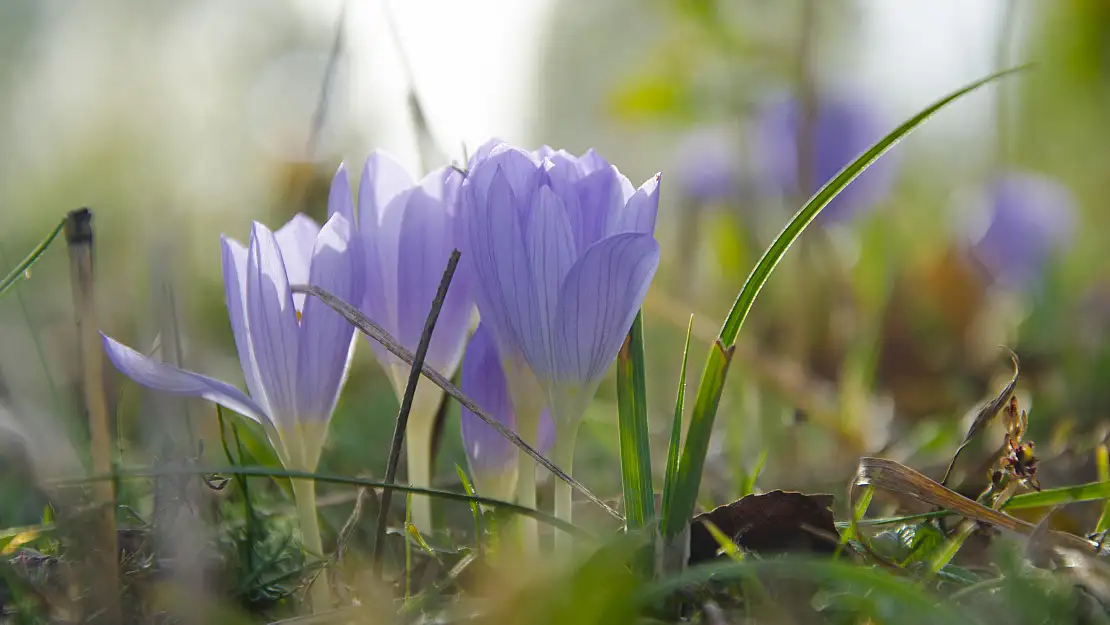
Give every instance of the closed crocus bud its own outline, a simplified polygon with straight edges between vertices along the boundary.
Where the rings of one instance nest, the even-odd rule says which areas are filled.
[[[1052,255],[1072,238],[1076,209],[1075,200],[1069,190],[1053,179],[1039,174],[1026,172],[1007,172],[996,178],[984,191],[979,200],[989,219],[989,224],[983,234],[973,242],[971,252],[995,283],[1010,290],[1025,290],[1037,282]]]
[[[695,129],[682,136],[675,149],[675,158],[671,171],[681,193],[687,200],[700,204],[711,204],[735,199],[740,187],[741,159],[738,138],[731,128],[720,126],[707,126]]]
[[[482,495],[509,500],[516,486],[518,450],[515,445],[464,406],[460,420],[463,445],[476,489]],[[469,344],[462,365],[461,390],[495,419],[510,429],[516,430],[516,422],[505,377],[493,338],[480,324]],[[554,441],[554,426],[547,412],[540,416],[537,452],[548,453]]]
[[[806,123],[806,110],[798,99],[788,96],[780,96],[760,106],[755,119],[753,164],[760,192],[770,196],[791,199],[800,193],[807,199],[886,134],[890,130],[876,110],[865,101],[849,94],[828,92],[819,94],[812,112],[812,118]],[[882,157],[848,185],[822,212],[818,218],[827,222],[845,222],[869,210],[891,190],[896,166],[889,154]],[[806,180],[799,180],[799,144],[808,144],[811,150],[808,163]],[[808,128],[808,139],[798,136]]]

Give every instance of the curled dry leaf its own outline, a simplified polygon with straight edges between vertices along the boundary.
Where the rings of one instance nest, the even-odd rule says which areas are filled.
[[[980,408],[964,439],[956,451],[940,483],[942,485],[946,484],[960,454],[974,438],[986,428],[1004,406],[1013,394],[1019,375],[1020,369],[1018,357],[1012,350],[1008,350],[1013,366],[1013,374],[1010,381],[999,394]]]
[[[1096,546],[1094,542],[1075,535],[1043,528],[1039,532],[1035,525],[978,503],[959,494],[909,467],[894,461],[880,458],[865,457],[861,459],[850,492],[851,506],[854,510],[861,487],[870,486],[893,493],[912,497],[922,502],[943,508],[969,519],[1030,538],[1035,534],[1038,539],[1043,538],[1050,545],[1068,547],[1094,553]]]
[[[839,535],[835,527],[832,511],[833,496],[829,494],[808,494],[777,490],[762,494],[753,494],[694,517],[691,523],[689,565],[716,559],[720,545],[702,522],[707,520],[715,525],[739,547],[755,553],[832,553],[836,550]]]

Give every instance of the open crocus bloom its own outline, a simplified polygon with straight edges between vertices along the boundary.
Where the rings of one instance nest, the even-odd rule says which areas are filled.
[[[287,468],[311,471],[316,467],[330,418],[347,375],[354,329],[346,320],[319,300],[291,294],[290,283],[311,283],[350,301],[362,295],[361,267],[355,262],[357,246],[349,222],[341,215],[332,217],[321,230],[309,217],[299,214],[276,233],[255,222],[246,248],[233,239],[223,237],[223,271],[228,311],[249,396],[228,383],[162,363],[104,336],[103,345],[110,360],[121,372],[145,387],[172,393],[203,397],[263,424],[278,455]]]
[[[577,422],[618,351],[645,296],[658,265],[660,248],[653,235],[658,204],[658,175],[636,190],[619,172],[591,150],[580,158],[545,147],[533,154],[502,144],[477,154],[461,191],[460,206],[464,236],[464,258],[473,274],[475,299],[484,324],[494,338],[506,370],[514,406],[529,376],[543,393],[556,422]],[[526,441],[535,441],[536,430],[520,432]]]
[[[532,154],[507,145],[485,146],[475,155],[461,190],[460,207],[464,262],[473,275],[475,300],[483,322],[497,346],[520,436],[531,445],[537,442],[539,419],[545,406],[549,408],[556,427],[555,463],[569,473],[577,429],[586,408],[615,357],[643,301],[659,262],[659,246],[654,237],[658,198],[658,175],[636,190],[625,177],[592,150],[580,157],[545,147]],[[535,505],[535,474],[529,458],[520,456],[529,463],[520,465],[517,500],[524,505]],[[570,518],[570,488],[561,482],[556,485],[556,514],[565,519]]]
[[[366,286],[364,298],[353,303],[411,352],[415,352],[450,254],[456,247],[456,200],[462,176],[452,168],[436,169],[417,184],[401,164],[378,150],[366,160],[359,188],[357,219],[345,170],[341,167],[334,183],[328,212],[343,214],[358,227]],[[458,367],[471,325],[474,306],[467,271],[457,271],[451,282],[426,355],[426,364],[450,378]],[[408,479],[413,486],[429,487],[431,479],[431,443],[436,415],[444,393],[423,376],[418,383],[406,432]],[[398,399],[402,399],[411,367],[374,341],[370,341],[376,357],[389,376]],[[413,498],[413,523],[424,532],[431,529],[430,501],[425,497]]]
[[[462,441],[476,489],[484,495],[502,499],[510,498],[516,484],[518,451],[516,446],[466,408],[462,406],[460,418]],[[479,325],[468,346],[462,365],[461,390],[503,425],[515,430],[516,422],[505,378],[493,339],[483,326]],[[540,418],[537,451],[547,453],[554,442],[554,428],[548,412],[544,412]]]

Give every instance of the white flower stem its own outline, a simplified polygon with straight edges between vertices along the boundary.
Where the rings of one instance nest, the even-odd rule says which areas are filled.
[[[324,558],[323,549],[317,515],[315,481],[311,480],[291,479],[303,542],[306,550],[312,557]],[[326,571],[318,574],[307,589],[313,613],[320,612],[331,608],[331,600]]]
[[[518,456],[517,503],[528,508],[535,509],[537,504],[536,489],[536,473],[535,460],[521,452]],[[522,548],[526,555],[539,555],[539,529],[536,519],[518,514],[517,518]]]
[[[430,488],[432,476],[431,457],[431,444],[436,415],[442,395],[442,391],[427,381],[422,379],[418,385],[405,435],[408,481],[413,486],[421,488]],[[431,506],[431,499],[423,495],[415,495],[410,498],[412,523],[423,533],[430,533],[433,529]]]
[[[575,446],[578,428],[578,422],[568,424],[556,424],[556,438],[554,446],[554,463],[568,475],[572,475]],[[572,522],[572,486],[561,480],[557,480],[554,486],[555,506],[554,511],[556,518],[568,522]],[[574,547],[573,538],[570,534],[562,531],[555,531],[555,548],[557,554],[566,554]]]
[[[533,509],[537,507],[536,487],[536,469],[535,460],[523,453],[518,453],[517,504]],[[538,428],[541,405],[521,402],[514,406],[518,432],[522,439],[529,444],[535,446]],[[539,554],[539,526],[534,518],[518,515],[517,520],[522,548],[525,555],[535,556]]]

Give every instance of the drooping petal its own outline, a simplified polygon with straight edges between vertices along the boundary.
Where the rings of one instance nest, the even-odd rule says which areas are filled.
[[[364,165],[358,196],[359,227],[365,229],[368,223],[380,223],[387,206],[399,194],[413,186],[414,181],[410,174],[395,158],[379,149],[371,154]]]
[[[618,211],[611,215],[606,225],[605,237],[628,232],[647,234],[653,234],[658,210],[660,174],[656,174],[642,185],[628,200],[626,204]]]
[[[463,262],[467,262],[475,281],[475,299],[483,319],[505,356],[516,353],[531,361],[545,340],[539,334],[538,304],[524,240],[518,200],[506,177],[498,166],[486,193],[479,197],[475,185],[464,185],[463,216],[466,235]]]
[[[355,224],[356,219],[350,186],[347,171],[345,164],[341,162],[333,178],[329,193],[328,206],[328,218],[337,213],[342,214],[349,224]]]
[[[290,284],[305,284],[308,279],[312,252],[320,227],[313,219],[301,213],[297,213],[291,220],[274,233],[275,238],[285,264],[285,268]],[[297,310],[303,310],[305,294],[296,294],[293,298]]]
[[[267,412],[268,406],[265,389],[259,377],[257,364],[251,341],[246,310],[247,303],[246,290],[248,259],[247,249],[233,239],[221,236],[222,259],[226,304],[240,362],[250,396]]]
[[[261,406],[237,388],[224,382],[196,373],[180,369],[148,357],[101,333],[103,347],[109,359],[119,371],[137,383],[145,387],[169,393],[203,398],[225,407],[264,425],[269,424],[269,417]]]
[[[526,242],[537,299],[539,334],[543,339],[535,361],[531,363],[536,374],[547,378],[554,370],[554,348],[552,344],[555,316],[561,287],[564,279],[577,259],[574,235],[562,202],[549,186],[542,186],[533,197],[531,216],[526,235]]]
[[[299,418],[326,421],[330,418],[349,366],[354,329],[348,321],[314,296],[306,302],[301,324],[298,348],[297,398]],[[362,294],[361,266],[359,256],[358,242],[351,225],[340,212],[330,218],[321,231],[314,249],[309,283],[327,290],[347,302],[360,302]]]
[[[296,416],[297,404],[296,400],[297,352],[299,328],[282,253],[272,232],[257,221],[252,229],[248,251],[247,284],[247,313],[251,342],[258,367],[259,380],[266,391],[271,416],[279,427],[292,427]]]
[[[560,296],[557,318],[556,346],[558,370],[555,382],[557,387],[586,389],[582,395],[589,399],[615,357],[645,296],[659,262],[659,245],[651,235],[627,233],[605,239],[586,250],[566,278]]]

